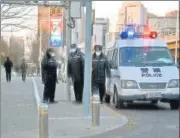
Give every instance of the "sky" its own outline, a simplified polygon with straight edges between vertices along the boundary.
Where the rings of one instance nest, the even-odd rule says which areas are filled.
[[[123,1],[97,1],[92,3],[94,3],[93,7],[94,6],[96,10],[96,17],[102,17],[109,18],[110,20],[110,22],[114,22],[116,20],[117,16],[118,9],[120,8]],[[146,8],[147,8],[148,12],[153,13],[157,15],[161,16],[165,15],[166,12],[179,9],[178,4],[179,6],[178,1],[141,1]],[[25,32],[27,31],[23,31],[23,35]],[[17,33],[20,35],[21,35],[21,33]]]

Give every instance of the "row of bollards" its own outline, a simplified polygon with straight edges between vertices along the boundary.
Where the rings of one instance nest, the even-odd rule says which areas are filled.
[[[42,103],[41,105],[40,103],[39,110],[39,138],[49,138],[49,134],[48,121],[49,120],[48,117],[48,104],[44,103]],[[92,126],[95,127],[96,127],[100,125],[100,105],[99,94],[97,93],[98,94],[94,94],[92,97]]]
[[[95,94],[93,94],[92,99],[92,126],[94,126],[95,127],[100,125],[100,102],[99,98],[100,100],[99,95],[98,93]]]
[[[48,104],[44,103],[42,103],[39,108],[39,138],[49,138],[49,130],[48,125],[49,127],[48,123],[48,119],[49,121],[48,116]]]

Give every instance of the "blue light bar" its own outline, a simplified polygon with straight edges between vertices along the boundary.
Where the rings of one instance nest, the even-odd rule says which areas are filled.
[[[140,27],[135,25],[136,24],[128,24],[130,25],[125,25],[125,26],[124,30],[126,31],[121,32],[120,35],[121,39],[129,39],[127,38],[131,39],[136,38],[148,37],[152,39],[155,39],[157,36],[157,32],[153,31],[154,32],[140,32],[136,31],[140,29],[136,28],[136,27]]]
[[[126,39],[129,38],[130,39],[142,37],[142,33],[138,32],[137,33],[135,27],[136,29],[136,25],[132,24],[127,25],[125,27],[125,31],[123,31],[120,35],[120,36],[122,39]]]

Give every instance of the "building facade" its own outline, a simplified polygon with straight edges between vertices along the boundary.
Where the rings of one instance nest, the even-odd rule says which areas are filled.
[[[95,21],[93,28],[93,44],[96,45],[96,44],[103,45],[104,47],[105,43],[105,37],[106,35],[109,31],[109,19],[107,18],[96,18]]]
[[[162,36],[167,35],[175,35],[176,31],[176,27],[177,19],[176,17],[149,17],[148,22],[149,22],[149,26],[150,28],[158,33],[158,35]]]
[[[131,1],[127,2],[124,2],[119,10],[118,15],[116,27],[116,32],[118,32],[122,31],[123,28],[125,24],[132,24],[141,25],[143,26],[147,24],[147,14],[148,16],[147,10],[140,1]]]

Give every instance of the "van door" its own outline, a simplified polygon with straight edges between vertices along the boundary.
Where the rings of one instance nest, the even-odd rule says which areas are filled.
[[[114,85],[118,84],[116,83],[117,81],[117,77],[119,79],[118,63],[118,49],[114,49],[111,63],[111,75],[112,79],[111,80],[111,85],[112,83],[110,90],[111,88],[112,93],[114,93]]]
[[[111,50],[108,50],[108,52],[107,52],[107,58],[110,66],[110,70],[111,70],[111,63],[112,63],[113,52],[115,51],[112,49]],[[107,94],[111,95],[112,93],[111,93],[112,91],[111,91],[111,88],[108,88],[109,86],[108,86],[108,81],[109,81],[108,78],[106,78],[106,92]],[[112,78],[111,79],[112,80]],[[112,71],[111,71],[112,72]],[[112,74],[112,73],[111,73]]]

